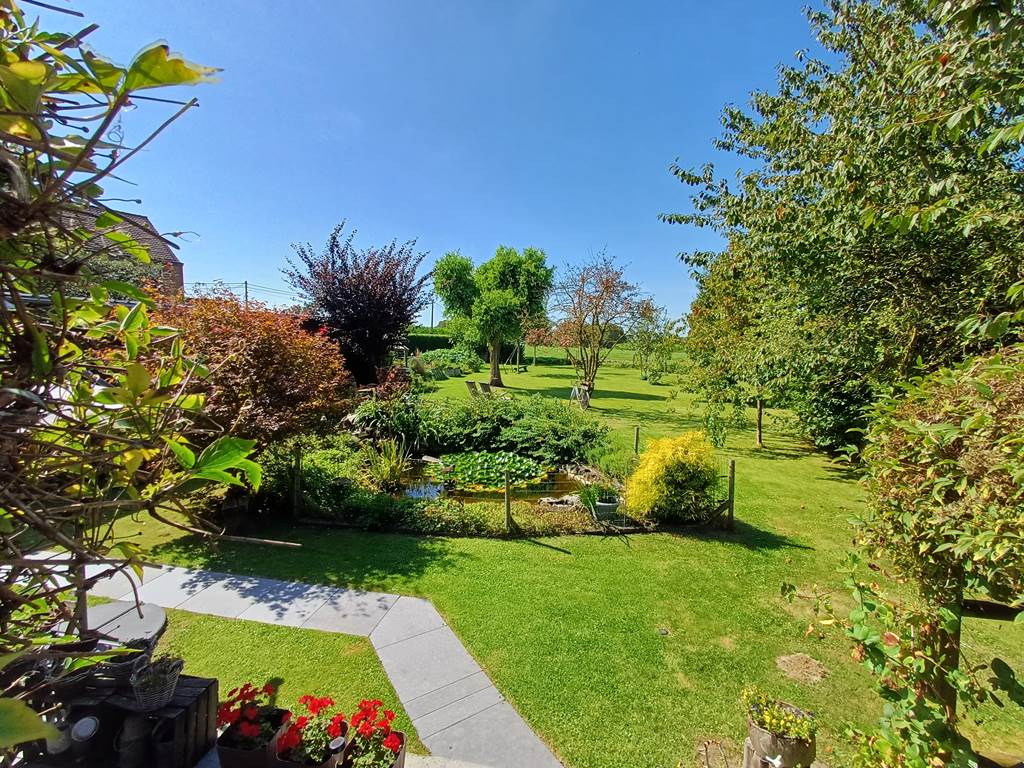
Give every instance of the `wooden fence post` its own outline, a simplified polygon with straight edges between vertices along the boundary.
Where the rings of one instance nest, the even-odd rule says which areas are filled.
[[[640,426],[636,425],[634,431],[634,437],[633,444],[634,452],[637,456],[639,454],[640,434]]]
[[[302,459],[301,446],[297,444],[293,446],[292,504],[293,517],[299,517],[301,510],[302,488]]]
[[[735,459],[730,459],[728,471],[728,515],[726,525],[728,530],[734,530],[734,524],[735,490]]]
[[[512,535],[513,523],[511,512],[510,497],[510,490],[509,473],[506,468],[504,475],[504,505],[505,519],[506,535]]]

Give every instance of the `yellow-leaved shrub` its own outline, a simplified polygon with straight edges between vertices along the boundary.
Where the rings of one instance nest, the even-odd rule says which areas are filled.
[[[718,476],[714,448],[704,431],[688,431],[678,437],[657,439],[651,442],[640,457],[636,469],[625,483],[625,502],[629,512],[634,518],[656,522],[692,522],[706,520],[714,510]]]

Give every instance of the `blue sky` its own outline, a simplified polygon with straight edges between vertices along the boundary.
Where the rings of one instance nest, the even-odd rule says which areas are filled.
[[[685,312],[694,290],[678,251],[715,246],[715,235],[658,222],[657,213],[686,208],[685,190],[667,171],[673,159],[692,167],[713,159],[724,171],[734,168],[732,158],[717,157],[711,145],[724,103],[745,103],[750,89],[772,87],[777,65],[811,43],[800,0],[624,3],[575,0],[345,1],[151,0],[133,3],[83,0],[72,4],[102,26],[89,40],[96,49],[124,64],[144,45],[162,38],[193,61],[224,68],[218,83],[189,90],[202,102],[125,169],[134,186],[113,191],[145,201],[140,207],[161,231],[194,230],[180,250],[187,281],[225,280],[286,289],[280,270],[296,241],[321,244],[341,218],[359,230],[359,245],[416,238],[432,260],[455,248],[481,262],[500,244],[542,247],[556,266],[604,248],[628,265],[628,274],[675,314]],[[127,141],[138,141],[163,113],[149,108],[124,120]],[[75,20],[47,15],[66,30]]]

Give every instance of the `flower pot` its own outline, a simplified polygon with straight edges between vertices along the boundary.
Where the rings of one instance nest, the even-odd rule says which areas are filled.
[[[231,725],[221,733],[217,740],[217,749],[219,761],[221,768],[268,768],[273,765],[272,758],[276,756],[277,741],[283,726],[283,720],[287,710],[279,709],[270,715],[275,726],[274,734],[265,745],[255,748],[243,748],[233,744],[236,725]]]
[[[270,760],[267,765],[277,768],[296,768],[301,766],[303,768],[336,768],[341,757],[341,753],[336,753],[330,754],[328,758],[322,762],[314,764],[303,762],[297,762],[285,759],[275,753],[270,753]]]
[[[773,761],[780,760],[775,764],[780,768],[808,768],[813,762],[816,755],[816,746],[814,736],[807,740],[777,735],[762,728],[748,719],[748,736],[752,748],[757,758],[768,758]]]
[[[594,515],[597,520],[609,520],[615,518],[620,504],[618,500],[611,502],[598,501],[594,502]]]
[[[348,738],[348,724],[344,722],[341,725],[341,737],[330,744],[332,752],[324,762],[315,764],[294,761],[283,758],[277,753],[277,745],[279,737],[288,727],[288,723],[282,723],[273,740],[273,748],[267,751],[267,768],[277,768],[303,766],[307,768],[334,768],[340,764],[349,745]]]

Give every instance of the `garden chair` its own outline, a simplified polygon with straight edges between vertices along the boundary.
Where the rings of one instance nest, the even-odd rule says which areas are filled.
[[[468,380],[465,383],[472,397],[478,397],[482,394],[478,388],[477,382]]]
[[[485,395],[491,395],[492,393],[491,385],[488,383],[480,382],[479,385],[480,392]]]

